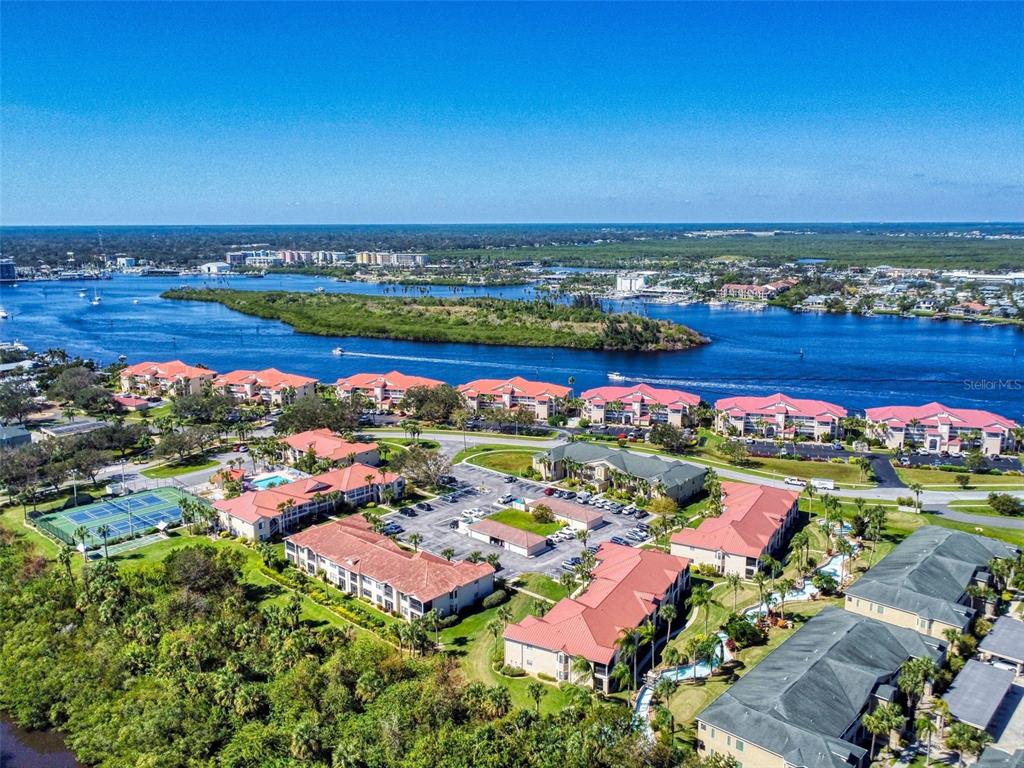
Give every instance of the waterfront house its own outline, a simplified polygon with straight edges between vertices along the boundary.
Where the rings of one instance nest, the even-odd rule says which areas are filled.
[[[818,400],[792,398],[780,392],[763,397],[740,396],[720,399],[716,403],[718,431],[724,433],[772,438],[794,438],[799,436],[821,441],[834,440],[842,435],[841,420],[847,416],[847,410],[839,405]]]
[[[723,496],[723,509],[720,516],[706,518],[695,528],[684,528],[671,536],[671,554],[688,558],[697,565],[712,565],[720,575],[734,574],[749,579],[760,569],[760,558],[767,554],[779,559],[799,517],[798,503],[800,494],[796,491],[724,480],[721,484]]]
[[[698,395],[679,390],[654,388],[647,384],[641,383],[634,386],[607,386],[586,390],[580,396],[583,402],[582,416],[594,424],[616,424],[648,426],[658,423],[665,423],[679,427],[689,423],[691,411],[701,402]]]
[[[599,492],[611,488],[626,488],[649,497],[666,496],[682,504],[702,492],[706,473],[704,468],[680,461],[665,459],[659,456],[634,453],[625,449],[613,448],[586,442],[574,442],[557,446],[533,457],[533,466],[545,480],[559,480],[569,476],[595,486]]]
[[[921,406],[885,406],[866,409],[868,434],[882,441],[886,447],[894,449],[922,448],[932,453],[960,454],[976,448],[988,455],[997,455],[1013,448],[1015,444],[1014,431],[1018,424],[1007,418],[984,410],[952,408],[935,401]]]
[[[659,630],[663,624],[657,612],[664,605],[677,605],[689,591],[689,561],[663,552],[602,543],[595,554],[597,562],[588,587],[575,598],[563,598],[542,617],[528,616],[519,622],[507,625],[504,635],[504,663],[533,675],[545,674],[560,682],[569,681],[592,686],[607,693],[615,688],[611,673],[620,656],[617,641],[623,633],[650,621]],[[581,674],[574,663],[580,657],[590,664],[590,674]],[[649,654],[638,662],[638,672],[642,672],[649,662]],[[662,631],[656,634],[659,639],[665,635]]]
[[[966,632],[980,609],[984,612],[989,606],[968,596],[967,589],[973,585],[987,587],[992,584],[987,564],[994,558],[1016,558],[1017,550],[1011,545],[994,539],[936,526],[926,526],[915,531],[845,590],[845,610],[938,638],[948,629]]]
[[[285,373],[273,368],[258,371],[238,370],[218,376],[214,381],[214,388],[233,399],[237,403],[259,403],[275,407],[289,404],[316,392],[317,379],[299,375]]]
[[[767,301],[774,298],[780,294],[796,285],[799,281],[793,278],[788,278],[764,284],[749,284],[727,283],[722,285],[718,292],[719,297],[727,299],[733,299]]]
[[[312,527],[288,537],[285,542],[285,555],[289,562],[310,575],[323,574],[328,581],[344,592],[367,600],[386,612],[397,614],[407,620],[417,618],[432,610],[442,617],[471,608],[493,591],[494,567],[484,562],[474,563],[464,560],[448,560],[424,551],[413,552],[403,548],[390,538],[374,532],[361,516],[350,516]]]
[[[948,309],[950,315],[965,317],[978,317],[989,313],[989,307],[982,303],[971,301],[967,301],[952,306]]]
[[[325,428],[298,433],[280,438],[285,448],[285,457],[288,462],[293,464],[311,453],[318,459],[326,460],[337,466],[358,463],[365,465],[376,466],[380,463],[379,448],[377,442],[351,442]]]
[[[898,699],[897,681],[902,664],[912,658],[928,658],[938,664],[945,656],[945,644],[910,630],[827,606],[729,688],[697,716],[697,743],[700,756],[721,755],[735,759],[740,765],[761,768],[866,768],[871,763],[870,738],[862,719],[880,704]]]
[[[120,387],[122,392],[147,396],[179,396],[201,393],[205,385],[212,382],[216,376],[215,372],[202,366],[190,366],[179,360],[165,362],[140,362],[122,369],[120,373]]]
[[[248,491],[235,498],[215,501],[213,505],[218,512],[221,527],[234,535],[257,541],[266,540],[276,535],[295,530],[302,521],[318,514],[333,512],[344,503],[356,507],[372,502],[381,503],[387,490],[396,498],[401,498],[405,487],[404,478],[376,468],[356,463],[318,475],[260,490]]]
[[[377,409],[390,410],[399,407],[409,388],[418,387],[432,388],[444,384],[441,380],[403,374],[397,371],[383,374],[369,373],[361,373],[339,379],[336,383],[337,396],[344,398],[358,395],[373,403]]]
[[[530,413],[535,420],[545,420],[563,409],[564,401],[571,396],[571,387],[544,382],[531,381],[518,376],[508,379],[479,379],[460,385],[459,390],[465,397],[468,405],[472,410],[479,411],[501,408],[512,410],[524,410]]]

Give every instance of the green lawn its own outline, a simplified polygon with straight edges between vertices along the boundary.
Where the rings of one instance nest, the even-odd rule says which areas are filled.
[[[908,485],[918,483],[928,489],[949,490],[960,490],[956,479],[959,473],[933,469],[905,468],[898,467],[896,471],[902,481]],[[977,488],[985,490],[1007,489],[1012,490],[1024,490],[1024,477],[1007,475],[969,474],[969,488]]]
[[[519,577],[518,581],[522,583],[522,588],[529,591],[547,598],[553,601],[557,601],[567,596],[567,592],[558,581],[544,574],[538,573],[527,573]]]
[[[151,479],[164,479],[212,468],[218,466],[218,461],[214,459],[207,459],[203,457],[194,457],[181,462],[174,462],[142,470],[140,474]]]
[[[523,476],[532,470],[532,461],[536,451],[532,450],[502,449],[497,449],[492,452],[481,452],[468,459],[468,463],[508,474]]]
[[[489,516],[488,519],[543,536],[551,535],[562,528],[563,524],[558,522],[546,523],[537,523],[530,512],[513,509],[505,509]]]

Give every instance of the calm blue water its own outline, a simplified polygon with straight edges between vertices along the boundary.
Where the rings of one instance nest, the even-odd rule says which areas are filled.
[[[698,306],[647,305],[648,315],[683,322],[711,337],[713,343],[697,350],[661,353],[617,353],[411,342],[352,338],[339,341],[347,352],[339,358],[330,354],[338,339],[298,334],[282,323],[247,317],[217,305],[161,300],[159,292],[184,283],[204,285],[203,278],[148,278],[120,276],[108,281],[23,283],[0,290],[0,302],[13,316],[0,324],[0,339],[19,339],[34,348],[63,347],[70,352],[109,361],[124,353],[130,360],[179,358],[221,370],[274,366],[329,381],[357,372],[399,370],[459,383],[479,377],[502,377],[517,374],[560,383],[575,375],[575,391],[606,384],[608,371],[617,371],[632,379],[685,388],[709,400],[739,394],[766,394],[780,390],[796,396],[828,399],[854,409],[890,403],[919,403],[938,399],[952,406],[988,408],[1024,421],[1024,391],[1017,382],[1024,381],[1024,334],[1012,327],[980,327],[960,323],[886,317],[867,318],[811,313],[798,315],[778,308],[755,312]],[[258,280],[234,277],[220,283],[242,289],[314,290],[378,293],[380,286],[282,274]],[[533,297],[532,287],[462,290],[457,295],[495,295],[510,298]],[[94,307],[77,293],[84,288],[91,297],[94,287],[101,293],[103,305]],[[431,295],[452,296],[452,289],[433,288]]]

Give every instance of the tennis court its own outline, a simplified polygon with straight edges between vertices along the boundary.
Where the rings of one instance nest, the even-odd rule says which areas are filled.
[[[85,527],[90,533],[90,546],[97,544],[103,539],[95,530],[104,525],[109,529],[107,536],[108,541],[153,530],[161,523],[171,525],[181,521],[181,512],[179,503],[182,498],[194,498],[173,487],[165,487],[102,500],[86,505],[48,513],[34,519],[35,524],[68,544],[77,544],[73,533],[80,527]]]

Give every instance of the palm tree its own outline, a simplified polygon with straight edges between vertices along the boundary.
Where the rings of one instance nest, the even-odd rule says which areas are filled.
[[[660,701],[666,703],[670,700],[672,695],[677,688],[678,682],[667,677],[661,677],[656,684],[653,692],[655,697]]]
[[[807,565],[808,553],[810,542],[810,536],[806,529],[802,529],[793,535],[790,542],[791,550],[794,556],[797,567],[799,573],[802,574]]]
[[[631,690],[631,673],[629,667],[625,664],[619,661],[613,668],[611,674],[611,679],[617,683],[621,687],[625,684],[628,689]]]
[[[949,748],[957,751],[959,756],[958,765],[963,766],[965,754],[979,755],[993,739],[988,733],[961,722],[955,722],[951,725],[949,734],[945,742]]]
[[[888,734],[891,744],[893,732],[901,728],[904,721],[902,711],[898,704],[892,703],[883,703],[872,712],[865,715],[862,722],[867,730],[872,733],[871,754],[874,754],[876,736]]]
[[[111,528],[106,524],[103,524],[97,527],[96,531],[102,538],[104,554],[104,558],[108,558],[108,552],[107,539],[111,532]]]
[[[932,740],[933,735],[936,731],[936,726],[931,717],[925,716],[920,716],[915,721],[915,731],[919,740],[924,740],[926,743],[925,768],[930,767]]]
[[[527,687],[528,694],[534,702],[537,714],[539,715],[540,711],[540,703],[546,692],[546,686],[537,681],[531,681]]]
[[[808,498],[808,511],[809,515],[813,515],[813,502],[816,490],[813,484],[809,480],[804,487],[804,492]]]
[[[651,645],[651,659],[653,665],[653,655],[656,636],[656,630],[652,622],[648,618],[637,630],[637,642],[638,650],[647,645]]]
[[[687,660],[692,666],[693,675],[692,679],[694,684],[696,684],[697,678],[697,669],[698,663],[703,651],[705,636],[699,635],[694,635],[689,638],[685,644],[683,652]]]
[[[915,495],[916,506],[920,510],[921,506],[921,502],[920,497],[923,490],[923,486],[919,483],[914,482],[908,485],[909,490]]]
[[[671,604],[666,604],[661,606],[658,612],[659,618],[666,622],[666,638],[665,640],[666,646],[671,637],[672,622],[677,618],[678,612],[675,606]]]
[[[712,607],[721,607],[721,603],[716,599],[707,586],[700,585],[691,590],[690,605],[696,609],[704,608],[704,627],[705,635],[708,631],[708,623],[710,612]]]
[[[737,611],[737,595],[741,582],[740,576],[734,573],[730,573],[725,576],[725,585],[731,590],[733,598],[733,604],[732,611],[735,615]]]
[[[836,549],[841,556],[841,576],[845,582],[846,577],[852,577],[853,556],[856,552],[856,548],[847,538],[839,538],[837,542]]]
[[[451,547],[445,547],[441,552],[441,556],[450,562],[454,556],[455,550]]]
[[[767,589],[768,579],[764,573],[760,570],[755,572],[752,579],[758,591],[759,599],[759,605],[762,605],[766,603],[765,597]]]
[[[67,578],[74,584],[74,580],[71,568],[74,550],[70,545],[64,544],[61,548],[58,554],[58,562],[65,570]]]
[[[785,618],[785,602],[787,594],[795,588],[795,580],[788,578],[783,578],[778,583],[780,616],[784,622]]]
[[[84,526],[78,526],[73,533],[73,538],[81,542],[83,557],[87,558],[87,539],[90,535],[88,529]]]
[[[625,628],[615,642],[618,652],[619,658],[627,664],[632,660],[632,675],[630,681],[630,691],[636,681],[636,668],[639,645],[638,638],[637,629],[633,629]]]
[[[572,666],[572,672],[574,681],[585,679],[592,682],[592,677],[593,669],[589,661],[584,656],[577,656],[573,659]]]
[[[423,537],[418,533],[412,533],[408,538],[408,542],[414,547],[414,551],[418,551],[418,546],[422,543]]]

